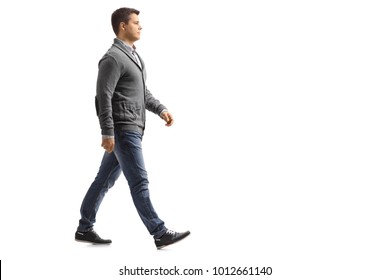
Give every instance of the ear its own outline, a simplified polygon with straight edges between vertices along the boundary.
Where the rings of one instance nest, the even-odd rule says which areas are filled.
[[[126,24],[123,22],[121,22],[119,26],[120,29],[124,31],[126,30]]]

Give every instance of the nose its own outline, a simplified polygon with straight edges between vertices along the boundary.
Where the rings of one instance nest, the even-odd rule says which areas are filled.
[[[140,24],[138,29],[141,30],[142,30],[142,26]]]

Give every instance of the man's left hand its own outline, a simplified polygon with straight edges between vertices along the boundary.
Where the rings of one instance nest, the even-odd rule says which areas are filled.
[[[173,124],[174,120],[171,114],[167,111],[166,111],[162,113],[161,113],[160,117],[166,122],[165,126],[169,127]]]

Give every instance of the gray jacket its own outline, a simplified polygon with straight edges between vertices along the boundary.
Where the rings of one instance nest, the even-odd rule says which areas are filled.
[[[114,128],[124,130],[139,131],[142,135],[145,128],[145,122],[146,118],[145,109],[159,115],[166,107],[157,100],[152,95],[145,85],[146,75],[145,66],[143,60],[139,57],[142,68],[136,62],[125,45],[121,40],[115,38],[113,44],[99,62],[99,68],[97,82],[97,92],[95,100],[96,109],[100,124],[102,135],[114,136]]]

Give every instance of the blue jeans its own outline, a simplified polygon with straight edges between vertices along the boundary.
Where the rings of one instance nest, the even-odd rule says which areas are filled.
[[[106,193],[115,183],[122,170],[129,185],[132,198],[139,215],[150,234],[157,238],[163,235],[167,230],[163,222],[158,216],[152,205],[149,194],[147,172],[145,168],[142,150],[142,134],[132,131],[119,131],[115,130],[115,147],[112,153],[105,152],[101,164],[98,174],[85,195],[81,208],[81,217],[78,228],[79,231],[86,231],[91,230],[96,220],[96,215],[100,205]]]

